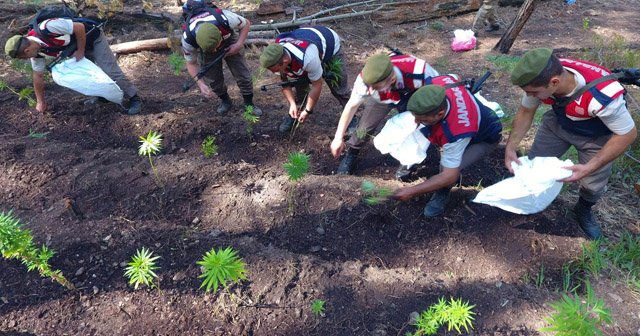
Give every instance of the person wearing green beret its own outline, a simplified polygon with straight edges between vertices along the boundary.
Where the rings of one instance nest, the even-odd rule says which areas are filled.
[[[598,239],[602,237],[602,231],[592,212],[592,207],[604,194],[614,159],[622,155],[637,137],[637,129],[627,108],[624,96],[624,87],[615,79],[610,76],[610,71],[604,67],[587,61],[556,57],[549,48],[538,48],[526,52],[516,65],[511,75],[511,83],[525,91],[513,122],[512,129],[505,150],[505,165],[513,173],[512,164],[520,164],[517,152],[520,143],[531,126],[535,113],[541,103],[551,105],[551,109],[544,114],[531,148],[527,154],[529,158],[540,157],[561,157],[572,145],[578,152],[578,163],[565,169],[572,171],[572,175],[560,181],[580,183],[579,198],[573,210],[579,225],[589,239]]]
[[[285,81],[289,78],[297,81],[295,87],[283,86],[282,92],[289,105],[288,114],[284,118],[278,129],[282,134],[290,131],[296,120],[302,123],[311,115],[322,91],[323,78],[332,94],[343,107],[347,101],[350,94],[348,83],[346,63],[343,59],[339,36],[336,32],[329,28],[322,26],[312,26],[298,29],[278,35],[274,43],[266,47],[260,57],[260,63],[262,67],[280,75],[281,80]],[[298,108],[304,101],[305,105]]]
[[[394,109],[400,112],[406,111],[406,105],[411,94],[428,82],[433,76],[437,76],[438,72],[429,65],[426,61],[410,55],[380,53],[369,57],[366,61],[363,69],[354,82],[351,95],[343,110],[330,148],[333,156],[339,158],[346,151],[337,169],[337,174],[353,174],[360,149],[372,136],[374,132],[389,113]],[[359,121],[356,132],[352,133],[347,142],[343,141],[349,125],[353,120],[358,108],[365,103],[365,108]],[[411,172],[410,167],[400,166],[396,173],[396,178],[405,179]]]
[[[181,43],[188,73],[195,79],[201,67],[215,60],[219,53],[225,52],[224,60],[235,79],[243,99],[245,108],[251,106],[255,115],[262,115],[262,110],[253,103],[254,93],[253,89],[252,74],[247,65],[243,52],[244,45],[252,23],[247,19],[230,11],[217,8],[207,8],[201,12],[188,17],[182,34]],[[224,114],[234,109],[232,100],[227,91],[221,61],[211,67],[204,76],[195,83],[204,97],[212,99],[215,95],[220,99],[220,103],[216,109],[217,113]]]
[[[84,18],[65,18],[61,17],[46,19],[38,22],[38,28],[30,28],[26,35],[15,35],[5,42],[5,54],[11,58],[30,59],[33,72],[32,76],[35,96],[36,96],[36,110],[42,113],[46,112],[48,107],[45,98],[44,73],[46,69],[45,57],[57,58],[69,51],[73,51],[72,57],[79,61],[86,56],[107,74],[120,88],[129,100],[128,115],[136,115],[141,111],[142,103],[136,88],[121,70],[114,55],[109,46],[107,39],[98,23],[92,20]],[[92,98],[86,102],[94,103],[98,99]]]
[[[502,126],[494,111],[480,103],[467,88],[452,75],[433,77],[429,84],[418,89],[409,99],[407,108],[413,115],[420,131],[431,143],[440,149],[440,172],[426,180],[417,184],[401,188],[395,191],[392,197],[397,200],[406,201],[414,197],[427,193],[433,193],[430,199],[424,208],[423,215],[428,218],[435,217],[443,214],[448,202],[452,186],[459,180],[460,172],[487,156],[496,148],[501,138]]]

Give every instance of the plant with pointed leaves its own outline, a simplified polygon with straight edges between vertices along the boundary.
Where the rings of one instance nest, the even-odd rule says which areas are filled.
[[[33,131],[30,127],[28,135],[30,138],[37,139],[44,139],[50,133],[48,132],[39,132]]]
[[[181,71],[184,69],[185,65],[185,60],[183,56],[176,52],[174,52],[168,57],[167,61],[176,76],[180,75]]]
[[[138,152],[140,156],[148,156],[150,164],[158,182],[161,183],[156,169],[153,163],[152,159],[152,155],[157,155],[160,151],[162,147],[162,133],[154,131],[149,131],[146,137],[144,136],[140,136],[140,144]]]
[[[253,134],[253,125],[259,122],[259,116],[255,115],[254,112],[254,107],[251,105],[246,105],[242,116],[244,120],[245,120],[247,124],[245,129],[247,134],[251,138]]]
[[[312,313],[316,316],[324,316],[325,306],[325,302],[324,300],[316,299],[312,302],[311,307],[311,309]]]
[[[199,278],[204,278],[200,288],[205,288],[206,293],[213,287],[214,293],[218,288],[220,284],[228,290],[227,283],[232,282],[236,283],[243,279],[247,279],[246,274],[246,264],[237,256],[237,252],[230,247],[227,248],[216,251],[214,248],[205,254],[201,260],[196,263],[202,267],[202,273]]]
[[[73,284],[66,279],[60,270],[53,270],[48,262],[55,252],[43,245],[39,249],[34,245],[32,236],[30,231],[25,229],[18,219],[10,212],[0,212],[0,252],[4,258],[11,259],[20,259],[26,266],[28,271],[37,270],[44,277],[49,277],[66,287],[70,289],[74,289]]]
[[[377,205],[382,203],[389,199],[393,193],[391,189],[383,187],[376,186],[373,182],[367,180],[363,180],[361,188],[365,196],[364,200],[366,204],[371,205]]]
[[[339,84],[342,78],[342,74],[343,64],[341,59],[337,58],[333,58],[323,65],[324,78],[325,78],[329,87],[336,88]]]
[[[17,96],[19,101],[25,100],[27,102],[28,106],[32,107],[36,106],[36,101],[32,96],[34,92],[32,88],[24,88],[18,91],[10,86],[7,82],[0,80],[0,91],[8,90]]]
[[[209,135],[203,140],[202,145],[202,149],[203,153],[206,158],[210,158],[218,153],[218,147],[215,143],[216,137],[211,135]]]
[[[298,181],[308,172],[310,165],[309,161],[310,159],[310,155],[299,152],[293,152],[288,155],[288,160],[283,166],[287,173],[290,181],[294,182]]]
[[[551,307],[557,312],[544,320],[551,325],[538,330],[542,332],[555,332],[557,336],[571,336],[575,335],[588,336],[601,335],[603,334],[599,327],[603,325],[612,323],[611,313],[609,309],[605,307],[603,300],[596,297],[589,283],[585,283],[587,296],[584,304],[579,296],[569,296],[564,293],[561,300],[550,304]]]
[[[416,320],[416,332],[410,335],[416,336],[429,335],[434,335],[442,325],[447,324],[448,331],[455,329],[460,335],[463,328],[468,334],[469,328],[473,328],[474,313],[472,310],[476,305],[471,305],[467,302],[462,303],[462,299],[457,299],[451,298],[447,302],[444,298],[440,298],[438,303],[431,305],[427,310],[422,312]]]
[[[157,275],[154,271],[158,269],[155,262],[161,256],[153,256],[153,252],[143,247],[139,250],[137,250],[135,255],[133,256],[125,269],[125,275],[129,280],[129,285],[134,285],[134,289],[137,289],[140,284],[153,288],[158,286],[153,281],[157,279]]]

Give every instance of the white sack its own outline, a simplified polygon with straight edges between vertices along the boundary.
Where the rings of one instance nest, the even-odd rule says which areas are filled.
[[[544,210],[558,195],[563,185],[559,180],[571,176],[572,171],[561,168],[574,165],[570,160],[562,161],[555,157],[537,157],[531,160],[526,157],[520,157],[521,166],[512,161],[512,167],[514,171],[514,177],[508,178],[482,190],[473,201],[498,207],[506,211],[518,214],[532,214]]]
[[[504,112],[499,104],[500,103],[489,101],[478,92],[477,93],[473,95],[477,98],[480,103],[494,111],[499,118],[501,118],[504,116]]]
[[[389,154],[396,159],[403,165],[412,165],[422,162],[426,157],[426,152],[430,143],[424,135],[419,130],[425,126],[416,124],[414,116],[408,112],[400,113],[388,120],[382,130],[373,140],[375,147],[383,154]]]
[[[102,97],[117,104],[122,104],[123,98],[123,92],[119,87],[105,72],[92,62],[86,58],[76,61],[75,58],[70,58],[55,65],[52,70],[52,77],[55,83],[88,96],[95,96]]]

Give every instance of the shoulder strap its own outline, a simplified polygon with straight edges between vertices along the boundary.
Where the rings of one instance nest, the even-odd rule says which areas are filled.
[[[611,73],[611,74],[601,77],[595,80],[588,83],[573,94],[571,96],[558,98],[554,104],[561,107],[565,107],[571,102],[577,99],[590,89],[603,82],[610,80],[617,80],[625,75],[622,73]]]

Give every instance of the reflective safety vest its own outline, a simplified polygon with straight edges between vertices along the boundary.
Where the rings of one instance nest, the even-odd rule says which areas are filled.
[[[72,43],[76,40],[74,34],[59,34],[51,32],[47,28],[48,23],[55,20],[64,20],[67,18],[54,18],[50,19],[46,19],[39,23],[40,35],[33,29],[29,30],[25,36],[36,38],[41,47],[40,52],[52,57],[56,57]],[[100,31],[98,28],[93,28],[98,25],[94,20],[83,18],[72,18],[73,22],[83,23],[85,26],[85,31],[87,32],[85,50],[92,50],[94,41],[99,37]]]
[[[324,64],[328,63],[339,50],[335,50],[335,37],[332,31],[328,28],[321,26],[313,26],[298,29],[278,35],[275,42],[282,45],[289,53],[291,57],[289,68],[286,73],[287,77],[294,78],[305,77],[306,73],[303,68],[306,49],[313,43],[318,48],[320,61]]]
[[[223,13],[222,9],[218,8],[208,8],[200,13],[192,15],[187,25],[183,26],[183,37],[189,45],[199,48],[196,39],[196,27],[202,23],[212,23],[220,30],[223,42],[230,38],[232,36],[233,32],[229,25],[227,17]],[[211,13],[215,11],[215,15]]]

